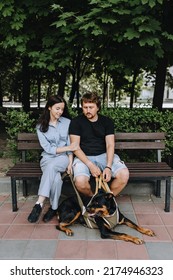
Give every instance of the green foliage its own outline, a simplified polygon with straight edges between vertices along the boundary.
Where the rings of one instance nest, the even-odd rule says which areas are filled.
[[[4,116],[1,112],[0,117],[5,123],[5,127],[7,135],[7,151],[4,152],[4,156],[8,157],[12,157],[14,161],[17,161],[20,155],[17,151],[17,134],[20,132],[35,132],[35,120],[31,118],[31,117],[30,113],[27,113],[23,111],[23,109],[18,110],[14,109],[9,109],[5,115]],[[27,156],[31,157],[33,156],[29,155]]]
[[[173,146],[173,115],[172,111],[168,110],[161,112],[156,109],[146,108],[136,108],[132,109],[119,107],[117,108],[105,108],[101,110],[101,114],[103,114],[113,119],[115,127],[115,132],[166,132],[166,148],[162,155],[164,159],[170,164],[172,164]],[[6,151],[4,154],[5,156],[12,157],[15,161],[19,159],[19,154],[17,151],[16,141],[18,132],[35,132],[35,128],[36,120],[31,117],[31,114],[25,113],[22,109],[18,110],[14,109],[9,109],[6,114],[7,115],[0,114],[0,118],[5,122],[6,126],[6,130],[8,138],[7,141],[8,155]],[[155,154],[151,153],[146,153],[143,155],[143,160],[150,161],[156,160]],[[39,160],[39,153],[29,153],[28,158],[32,160]],[[78,114],[77,110],[73,108],[69,108],[69,113],[73,119]],[[127,160],[131,159],[131,155],[129,153],[128,155],[124,153],[122,159]],[[138,155],[136,152],[137,157],[141,156],[140,151]],[[133,151],[129,152],[133,154]]]
[[[16,139],[18,132],[34,132],[35,130],[35,120],[31,118],[30,113],[27,113],[23,111],[23,109],[18,110],[14,109],[8,109],[6,115],[1,115],[2,120],[6,123],[6,132],[10,139]]]
[[[172,111],[168,110],[161,112],[156,109],[144,108],[137,108],[131,109],[119,107],[115,109],[111,108],[112,109],[104,109],[100,112],[108,116],[113,119],[115,126],[115,132],[166,132],[166,147],[161,156],[167,161],[172,164],[173,146],[173,115]],[[150,160],[154,160],[152,156],[150,156]],[[145,156],[148,157],[148,154]]]

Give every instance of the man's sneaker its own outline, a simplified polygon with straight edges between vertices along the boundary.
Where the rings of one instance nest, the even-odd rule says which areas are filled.
[[[40,214],[42,210],[42,206],[41,208],[40,204],[35,204],[35,205],[32,210],[29,216],[28,215],[28,220],[30,223],[34,223],[38,221],[37,220],[39,219]]]
[[[43,217],[43,221],[45,222],[49,222],[56,214],[56,210],[54,210],[50,207],[48,211],[47,211]]]

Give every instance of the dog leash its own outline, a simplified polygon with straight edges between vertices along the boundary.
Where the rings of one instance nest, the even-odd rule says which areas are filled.
[[[82,211],[82,214],[86,211],[85,207],[81,198],[78,191],[77,190],[76,186],[75,186],[72,174],[70,174],[68,175],[71,181],[73,187],[76,193],[78,200],[80,206]]]
[[[80,206],[82,214],[83,217],[88,228],[98,228],[94,219],[95,218],[90,217],[86,209],[75,185],[74,182],[72,174],[70,174],[68,175],[71,181],[73,187],[77,196],[78,202]],[[100,176],[95,178],[96,184],[95,194],[93,195],[91,199],[87,205],[89,205],[92,201],[94,197],[98,192],[99,189],[103,188],[104,191],[108,193],[112,193],[107,183],[103,181],[103,177],[101,174]],[[118,223],[119,219],[119,215],[117,209],[111,216],[103,218],[110,228],[112,228]],[[116,206],[117,204],[115,200]]]
[[[109,187],[108,183],[103,180],[103,175],[102,174],[98,177],[96,177],[96,185],[95,196],[97,194],[99,189],[104,188],[102,189],[106,191],[104,192],[112,193]]]

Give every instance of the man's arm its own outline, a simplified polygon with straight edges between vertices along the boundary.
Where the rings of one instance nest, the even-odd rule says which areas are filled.
[[[103,177],[106,182],[109,182],[111,179],[111,169],[113,161],[115,148],[115,136],[113,135],[107,135],[105,138],[106,144],[106,148],[107,162],[106,166],[110,168],[105,168],[103,171]]]
[[[107,135],[105,138],[106,143],[106,147],[107,161],[107,166],[111,168],[114,156],[115,148],[115,136],[113,135]]]

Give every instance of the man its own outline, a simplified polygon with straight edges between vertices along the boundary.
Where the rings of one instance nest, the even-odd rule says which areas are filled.
[[[114,130],[114,126],[113,121],[109,118],[105,116],[99,114],[101,103],[98,96],[94,93],[87,93],[81,98],[81,103],[83,114],[78,116],[72,120],[69,129],[70,138],[72,143],[77,142],[81,148],[74,152],[75,157],[73,164],[73,168],[75,184],[78,191],[87,196],[92,196],[93,194],[89,183],[90,175],[97,177],[103,172],[103,177],[106,182],[109,182],[113,177],[113,181],[111,183],[110,188],[114,195],[116,196],[120,193],[127,183],[129,178],[129,172],[126,166],[120,159],[118,155],[114,154],[115,146]]]

